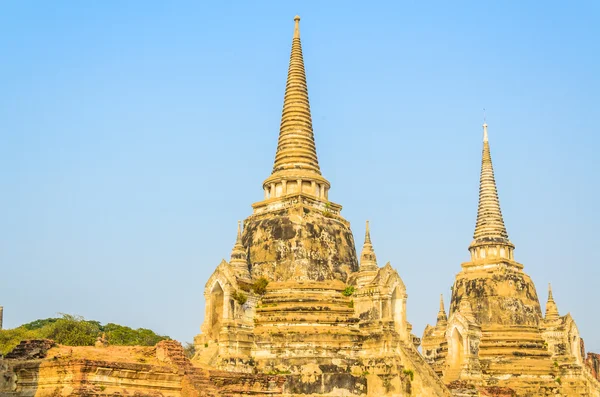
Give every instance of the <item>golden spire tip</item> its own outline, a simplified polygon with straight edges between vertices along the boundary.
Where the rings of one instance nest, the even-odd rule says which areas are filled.
[[[371,243],[370,232],[369,222],[367,219],[366,224],[365,241],[365,243]]]
[[[294,18],[295,24],[294,34],[294,38],[300,38],[299,25],[300,18],[297,14]]]

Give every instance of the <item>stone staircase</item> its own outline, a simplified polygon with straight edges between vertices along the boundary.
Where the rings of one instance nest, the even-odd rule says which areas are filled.
[[[360,346],[360,332],[357,326],[359,319],[355,317],[352,298],[342,295],[345,285],[336,279],[322,282],[292,282],[270,283],[256,310],[254,334],[255,338],[255,350],[253,355],[257,360],[268,359],[287,359],[289,365],[301,365],[304,358],[353,359]],[[270,364],[263,362],[263,368],[267,368]]]
[[[437,396],[451,397],[452,395],[444,383],[416,349],[407,343],[401,343],[400,348],[404,357],[408,358],[412,367],[420,374],[428,374],[427,379],[433,384],[432,387],[438,392]]]
[[[48,350],[55,344],[53,340],[45,339],[38,339],[34,340],[26,340],[21,342],[10,352],[4,357],[7,359],[18,359],[23,360],[38,359],[45,358]]]

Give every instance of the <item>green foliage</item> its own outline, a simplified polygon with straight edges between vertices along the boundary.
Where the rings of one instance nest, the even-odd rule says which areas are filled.
[[[348,307],[350,308],[354,308],[354,301],[352,300],[348,303]]]
[[[555,380],[555,382],[559,384],[560,386],[562,383],[562,381],[560,377],[557,377]]]
[[[21,326],[22,327],[28,330],[36,330],[42,328],[59,320],[59,318],[49,318],[47,319],[39,319]]]
[[[355,290],[356,289],[352,286],[347,286],[342,292],[343,295],[346,296],[350,296],[354,294]]]
[[[103,326],[97,321],[86,320],[82,317],[63,313],[61,318],[40,319],[10,330],[0,330],[0,354],[6,354],[16,347],[21,341],[31,339],[51,339],[59,344],[71,346],[92,346],[98,337],[105,333],[110,344],[117,345],[128,345],[152,346],[160,341],[169,338],[165,336],[157,335],[153,331],[141,328],[136,330],[131,328],[111,323]]]
[[[403,374],[409,377],[412,382],[414,379],[414,374],[413,370],[409,369],[404,369],[403,372]]]
[[[236,291],[232,294],[232,298],[236,301],[241,305],[245,304],[247,301],[247,295],[244,294],[244,293],[237,291]]]
[[[269,282],[265,277],[261,277],[255,281],[254,282],[251,287],[254,292],[259,295],[264,295],[266,292],[266,288]]]
[[[54,340],[56,343],[71,346],[88,346],[93,345],[97,338],[101,333],[101,326],[99,322],[95,321],[85,321],[83,317],[63,314],[63,317],[39,329],[40,334],[45,338]]]
[[[135,330],[129,327],[119,325],[117,324],[109,323],[101,330],[106,333],[109,344],[115,345],[132,346],[152,346],[161,341],[170,338],[158,335],[151,330],[142,328]]]

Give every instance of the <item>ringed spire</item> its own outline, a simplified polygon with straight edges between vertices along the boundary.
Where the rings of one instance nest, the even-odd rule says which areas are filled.
[[[550,282],[548,285],[548,297],[546,305],[546,309],[545,318],[547,320],[557,320],[559,317],[559,312],[556,304],[553,298],[552,289]]]
[[[231,255],[230,264],[235,270],[242,278],[249,278],[250,276],[248,266],[246,249],[243,245],[242,240],[242,236],[241,221],[238,222],[236,241],[232,250]]]
[[[297,192],[305,192],[324,199],[330,186],[329,182],[322,176],[317,156],[308,93],[300,36],[300,17],[296,16],[294,20],[295,24],[288,72],[277,148],[272,173],[262,185],[266,192],[272,186],[284,181],[280,194],[274,194],[276,196]],[[273,197],[273,193],[268,195],[269,199]]]
[[[447,322],[447,316],[445,310],[443,298],[443,294],[441,294],[440,297],[440,305],[437,317],[437,324],[446,324]]]
[[[515,246],[510,242],[501,211],[490,150],[488,131],[488,125],[484,121],[483,128],[483,144],[481,170],[480,177],[479,200],[476,224],[473,238],[474,239],[469,248],[474,258],[499,257],[508,259],[512,259],[512,252]],[[483,253],[476,250],[481,248],[485,249]],[[489,250],[486,248],[493,248]]]
[[[363,248],[361,253],[360,262],[360,269],[364,271],[365,269],[370,271],[378,269],[377,261],[374,249],[371,240],[370,232],[369,221],[366,221],[366,225],[365,238]]]

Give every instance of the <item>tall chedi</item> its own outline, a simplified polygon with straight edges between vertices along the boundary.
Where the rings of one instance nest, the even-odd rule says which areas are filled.
[[[204,292],[206,303],[202,333],[195,338],[196,361],[222,370],[277,374],[285,377],[283,389],[285,395],[372,396],[400,396],[412,392],[416,395],[449,396],[449,392],[416,350],[420,339],[411,334],[411,326],[406,319],[406,288],[396,270],[388,263],[383,268],[378,266],[368,224],[359,264],[350,225],[340,214],[341,206],[328,200],[330,184],[321,174],[316,151],[300,37],[299,17],[296,17],[277,148],[272,174],[263,182],[264,199],[252,205],[253,212],[239,228],[229,263],[223,259],[206,284]]]
[[[245,221],[244,245],[250,247],[249,256],[253,274],[275,281],[298,280],[345,280],[350,273],[358,269],[354,240],[347,221],[340,216],[341,206],[328,200],[330,184],[321,174],[317,157],[300,36],[298,15],[296,18],[277,149],[272,174],[263,182],[264,200],[253,205],[254,214]]]
[[[462,270],[457,275],[453,286],[448,320],[441,322],[439,313],[437,326],[427,326],[422,340],[424,357],[446,382],[461,380],[470,382],[473,387],[505,386],[520,395],[529,396],[545,395],[546,392],[575,393],[565,395],[588,395],[582,393],[585,388],[576,376],[570,384],[557,382],[559,364],[554,364],[559,359],[572,365],[581,365],[580,354],[570,345],[566,351],[556,350],[551,337],[556,336],[580,340],[575,328],[555,333],[556,327],[549,331],[548,326],[562,324],[550,295],[547,318],[543,317],[534,283],[523,270],[523,265],[514,260],[514,245],[509,239],[500,206],[490,150],[488,135],[488,125],[483,123],[483,147],[479,191],[479,201],[474,236],[469,248],[471,260],[462,264]],[[570,369],[562,376],[571,376],[575,373]]]

